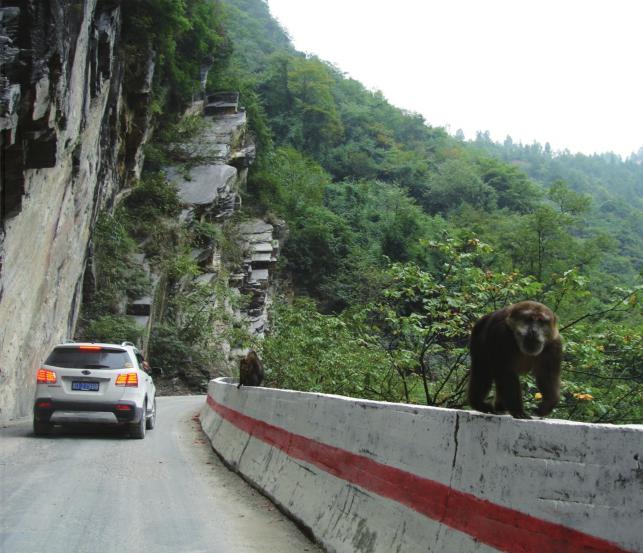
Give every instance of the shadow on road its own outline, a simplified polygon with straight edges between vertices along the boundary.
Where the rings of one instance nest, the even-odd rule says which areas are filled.
[[[67,425],[54,426],[50,434],[45,436],[35,436],[31,430],[29,433],[34,439],[45,439],[68,438],[110,440],[124,440],[130,439],[128,427],[120,425],[90,424],[74,425],[76,424],[65,424]]]
[[[128,428],[121,425],[91,424],[85,424],[79,425],[67,424],[63,426],[54,426],[50,434],[42,436],[36,436],[33,432],[31,422],[18,424],[11,424],[4,426],[0,426],[0,436],[6,438],[13,438],[26,437],[39,440],[54,440],[62,438],[90,439],[103,440],[130,440]]]

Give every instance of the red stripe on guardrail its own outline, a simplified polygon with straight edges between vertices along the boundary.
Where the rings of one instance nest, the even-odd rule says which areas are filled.
[[[509,553],[631,553],[616,544],[555,523],[549,522],[454,489],[435,481],[380,463],[361,455],[321,443],[251,417],[217,402],[209,395],[206,402],[220,416],[241,430],[297,459],[315,466],[331,474],[385,498],[398,502],[434,520],[466,534],[500,551]]]

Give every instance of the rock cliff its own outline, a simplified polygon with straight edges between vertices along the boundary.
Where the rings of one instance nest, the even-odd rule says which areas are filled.
[[[30,413],[35,370],[52,345],[73,334],[79,305],[90,232],[98,211],[112,204],[116,196],[141,169],[141,147],[149,131],[148,109],[154,65],[151,58],[127,96],[124,92],[125,61],[120,54],[121,16],[119,0],[5,0],[0,11],[0,146],[2,166],[0,172],[0,372],[0,420]]]

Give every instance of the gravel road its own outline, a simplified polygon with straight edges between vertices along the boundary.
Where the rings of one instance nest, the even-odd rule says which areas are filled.
[[[222,465],[199,426],[196,416],[205,396],[159,397],[157,426],[142,440],[131,439],[119,429],[100,427],[73,429],[57,428],[50,437],[36,438],[32,433],[30,420],[14,421],[0,428],[0,553],[304,553],[321,553],[275,506]]]

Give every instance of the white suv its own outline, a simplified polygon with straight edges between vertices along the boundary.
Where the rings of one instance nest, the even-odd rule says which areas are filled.
[[[154,428],[156,420],[156,407],[155,388],[152,378],[146,371],[147,365],[142,355],[132,343],[125,342],[120,345],[101,343],[72,343],[56,345],[37,373],[37,383],[35,395],[33,426],[35,435],[44,435],[50,432],[54,424],[77,423],[106,423],[127,425],[132,436],[136,438],[145,438],[146,429]]]

